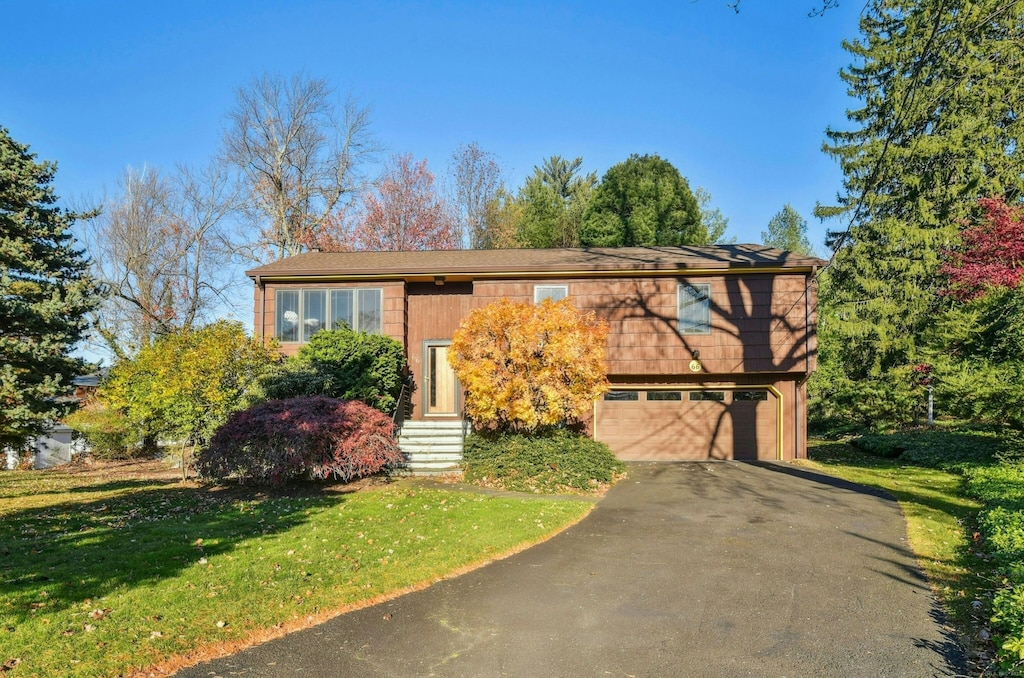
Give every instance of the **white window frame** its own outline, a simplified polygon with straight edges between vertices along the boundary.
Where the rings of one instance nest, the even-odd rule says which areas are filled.
[[[680,282],[677,288],[677,325],[680,335],[708,335],[712,333],[711,314],[711,283],[694,283]],[[696,309],[695,313],[690,309]]]
[[[553,301],[559,301],[569,296],[568,289],[568,285],[538,284],[534,286],[534,304],[541,304],[545,299],[550,299]],[[553,292],[556,294],[560,293],[562,295],[557,297],[551,293]]]
[[[371,333],[382,334],[384,322],[384,299],[383,288],[371,287],[349,287],[344,288],[299,288],[295,289],[277,288],[275,293],[276,299],[280,299],[281,293],[298,293],[298,316],[296,320],[296,339],[286,340],[282,338],[283,334],[282,329],[283,319],[279,302],[275,311],[275,337],[284,344],[299,344],[308,342],[308,337],[302,337],[305,326],[306,298],[306,293],[325,293],[324,310],[325,317],[329,323],[332,316],[332,292],[341,290],[346,291],[351,291],[353,321],[356,326],[351,328],[356,331],[365,331],[360,325],[360,301],[361,293],[371,291],[376,292],[380,311],[379,326]]]

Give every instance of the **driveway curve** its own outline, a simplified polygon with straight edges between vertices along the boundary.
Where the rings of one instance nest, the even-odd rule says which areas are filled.
[[[913,677],[963,675],[963,658],[906,543],[905,521],[896,502],[882,493],[788,464],[711,463],[631,463],[628,478],[611,490],[586,519],[543,544],[460,577],[221,659],[178,672],[178,678],[312,676],[572,677],[579,676],[760,676]]]

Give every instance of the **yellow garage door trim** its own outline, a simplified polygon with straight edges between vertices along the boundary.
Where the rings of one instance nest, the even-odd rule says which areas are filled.
[[[776,458],[779,462],[784,459],[783,423],[784,403],[784,396],[776,386],[769,384],[696,385],[688,384],[661,384],[657,385],[641,384],[617,384],[612,384],[612,390],[659,391],[694,391],[717,390],[727,391],[764,389],[772,393],[776,399]],[[593,438],[598,439],[598,420],[597,411],[598,401],[594,401],[593,408]]]

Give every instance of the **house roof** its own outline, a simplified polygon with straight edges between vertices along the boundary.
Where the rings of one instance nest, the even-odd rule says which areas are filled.
[[[303,278],[407,278],[439,276],[495,276],[580,275],[666,272],[673,273],[764,270],[792,269],[810,271],[825,264],[822,260],[759,245],[733,245],[658,247],[416,251],[398,252],[308,252],[283,259],[245,272],[253,280]]]

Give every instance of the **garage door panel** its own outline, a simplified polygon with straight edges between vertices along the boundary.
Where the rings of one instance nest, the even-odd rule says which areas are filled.
[[[751,396],[749,391],[742,392],[741,396],[764,398],[760,400],[737,399],[727,390],[722,400],[690,400],[690,392],[683,391],[681,400],[649,400],[647,394],[651,392],[640,389],[637,400],[619,400],[599,401],[596,416],[596,438],[607,443],[620,459],[631,460],[776,459],[776,402],[773,393]],[[713,397],[704,391],[696,391],[698,398]]]

